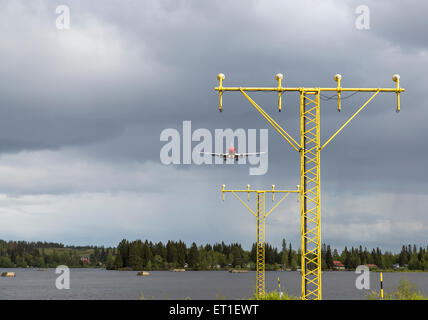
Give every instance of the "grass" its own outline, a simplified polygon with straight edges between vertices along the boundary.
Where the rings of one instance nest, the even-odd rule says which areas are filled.
[[[282,292],[282,296],[281,293],[275,290],[274,291],[268,292],[263,296],[257,297],[257,295],[255,294],[249,299],[252,300],[301,300],[301,298],[300,297],[288,295],[286,292]]]
[[[384,294],[384,300],[428,300],[428,297],[423,295],[423,293],[419,291],[416,285],[405,278],[401,278],[397,289],[391,293]],[[367,299],[372,300],[380,300],[380,294],[374,290],[372,293],[366,295]]]
[[[146,300],[144,293],[142,291],[140,298],[140,300]],[[151,299],[154,300],[154,296],[152,296]]]
[[[422,292],[418,290],[417,286],[415,284],[404,278],[402,278],[399,283],[398,288],[391,293],[384,293],[384,300],[428,300],[428,296],[424,296]],[[276,290],[268,292],[263,296],[257,297],[256,293],[248,300],[301,300],[301,298],[297,296],[293,296],[283,291],[282,294]],[[369,300],[380,300],[380,293],[373,291],[365,296]],[[216,300],[223,300],[227,298],[220,294],[216,294]],[[144,293],[141,293],[140,299],[145,300]],[[184,300],[191,300],[191,297],[185,297]],[[151,299],[154,299],[153,295]],[[168,300],[168,297],[165,298]]]
[[[300,298],[295,296],[291,296],[284,292],[283,291],[282,295],[277,291],[270,291],[272,292],[267,292],[266,295],[257,299],[256,294],[249,298],[249,300],[300,300]],[[221,294],[217,294],[216,297],[217,300],[224,300],[227,298]],[[140,298],[140,300],[146,300],[144,293],[142,291]],[[188,296],[183,299],[185,300],[192,300],[192,298]],[[152,301],[154,298],[154,296],[152,296]],[[168,300],[168,297],[166,297],[166,300]]]
[[[428,270],[421,270],[417,269],[417,270],[405,268],[393,269],[385,269],[373,268],[369,270],[375,272],[399,272],[403,273],[410,272],[408,273],[421,272],[428,272]]]
[[[94,249],[83,249],[61,248],[45,248],[43,249],[45,253],[45,254],[52,255],[54,251],[58,254],[61,254],[65,252],[67,253],[71,251],[76,252],[81,256],[90,256],[93,252],[94,254]],[[42,253],[42,248],[39,248],[39,252]]]

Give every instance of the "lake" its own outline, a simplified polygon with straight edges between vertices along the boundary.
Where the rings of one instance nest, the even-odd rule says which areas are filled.
[[[230,273],[226,271],[189,271],[183,272],[151,271],[149,276],[137,276],[137,271],[115,271],[100,269],[70,269],[70,290],[58,290],[54,284],[58,276],[53,268],[43,272],[36,269],[18,269],[0,268],[0,272],[16,272],[16,277],[12,278],[0,277],[0,299],[85,299],[109,300],[118,299],[139,299],[143,293],[145,299],[184,299],[188,296],[192,299],[236,299],[249,298],[254,290],[256,275],[255,271],[240,274]],[[358,275],[351,271],[342,271],[338,272],[322,272],[323,292],[323,299],[365,299],[365,295],[373,290],[379,291],[379,273],[371,272],[370,277],[371,290],[356,290],[355,281]],[[267,290],[278,289],[277,279],[279,275],[282,290],[286,290],[291,295],[300,295],[300,273],[296,271],[267,271]],[[428,296],[428,273],[416,272],[397,273],[384,273],[384,286],[385,292],[394,290],[403,277],[416,284],[424,294]]]

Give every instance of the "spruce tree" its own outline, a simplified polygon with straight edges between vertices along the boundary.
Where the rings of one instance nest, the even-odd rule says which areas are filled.
[[[326,265],[328,269],[332,269],[333,267],[333,259],[331,251],[331,249],[330,245],[327,246],[326,259]]]

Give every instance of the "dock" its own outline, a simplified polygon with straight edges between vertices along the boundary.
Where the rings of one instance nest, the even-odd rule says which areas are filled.
[[[2,275],[0,276],[5,277],[14,277],[17,275],[13,272],[4,272],[0,274]]]
[[[229,271],[229,272],[234,273],[248,273],[248,270],[244,269],[232,269],[230,270]]]

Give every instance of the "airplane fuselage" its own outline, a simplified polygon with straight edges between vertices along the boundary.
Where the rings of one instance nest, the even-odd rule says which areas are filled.
[[[215,156],[223,158],[224,161],[229,160],[227,159],[239,160],[239,158],[242,158],[247,157],[253,155],[258,155],[263,153],[265,152],[251,153],[243,153],[241,154],[236,152],[236,149],[232,146],[228,148],[227,152],[223,154],[221,153],[208,153],[209,154],[212,156]],[[203,154],[207,154],[207,153],[203,152],[200,153]]]
[[[233,159],[238,160],[238,157],[236,153],[236,149],[233,147],[229,147],[229,148],[227,153],[223,155],[223,159],[225,160],[229,159]]]

